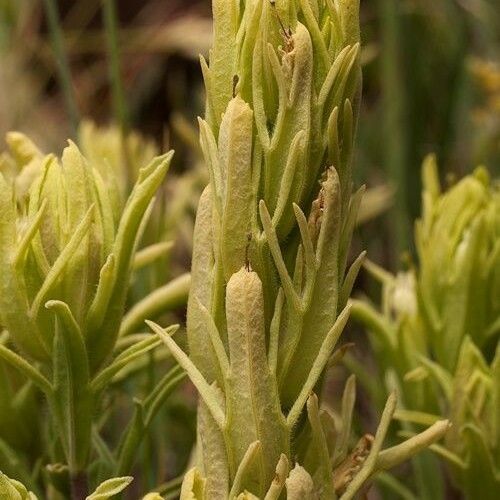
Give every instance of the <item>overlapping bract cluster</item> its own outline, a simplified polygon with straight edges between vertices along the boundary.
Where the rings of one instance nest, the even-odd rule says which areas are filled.
[[[188,335],[191,357],[204,376],[223,390],[226,419],[223,424],[228,441],[227,485],[216,494],[226,495],[253,442],[259,442],[265,471],[258,486],[248,484],[250,490],[263,495],[271,481],[281,454],[290,457],[291,432],[322,370],[347,319],[346,310],[336,324],[345,266],[340,245],[347,247],[353,225],[343,223],[349,211],[350,177],[349,173],[355,117],[352,104],[357,102],[360,90],[359,39],[356,2],[253,2],[214,2],[215,37],[209,67],[202,61],[207,93],[206,121],[200,121],[201,143],[211,175],[210,186],[200,202],[193,260],[193,283],[188,309]],[[221,345],[217,354],[207,333],[208,310]],[[325,172],[325,179],[309,222],[300,207],[307,209],[318,194],[318,182]],[[208,468],[213,442],[204,438],[206,427],[199,429]],[[253,304],[238,304],[249,293],[256,297]],[[219,353],[229,351],[226,371]],[[342,204],[340,172],[345,190]],[[281,409],[292,410],[286,420]],[[337,170],[324,171],[328,165],[335,165]],[[298,225],[302,225],[302,245]],[[327,296],[332,304],[323,304]],[[309,318],[316,316],[313,327]]]
[[[200,120],[200,138],[211,181],[200,199],[195,229],[192,268],[192,284],[188,305],[187,327],[189,358],[159,326],[151,324],[189,375],[201,394],[198,423],[198,468],[186,475],[181,498],[278,498],[285,488],[289,498],[351,498],[376,471],[400,461],[417,449],[412,442],[404,453],[399,449],[384,462],[378,462],[382,443],[396,403],[390,398],[376,437],[358,451],[349,449],[350,421],[354,399],[353,380],[347,388],[341,440],[333,445],[327,441],[326,432],[340,432],[329,415],[319,410],[315,390],[349,315],[348,298],[364,255],[360,256],[346,274],[347,255],[362,191],[351,196],[351,159],[361,81],[359,55],[358,1],[354,0],[327,1],[287,0],[272,2],[265,0],[214,1],[214,47],[210,54],[210,67],[202,60],[207,96],[206,120]],[[447,428],[443,421],[418,443],[436,440]],[[297,445],[300,434],[309,445]],[[306,407],[308,419],[300,419]]]
[[[283,307],[283,318],[275,317],[275,326],[287,347],[277,354],[276,367],[282,385],[294,355],[298,350],[302,329],[313,328],[309,319],[321,310],[314,326],[315,335],[305,332],[302,338],[307,340],[306,350],[301,352],[303,370],[293,369],[299,381],[287,385],[284,406],[290,408],[304,382],[321,345],[341,309],[340,290],[344,279],[346,255],[361,192],[350,201],[350,164],[356,117],[352,103],[357,103],[361,81],[359,65],[359,33],[356,2],[277,2],[257,1],[245,3],[240,13],[237,2],[214,2],[215,38],[209,67],[202,61],[207,90],[207,121],[200,121],[201,141],[211,176],[210,192],[201,199],[199,213],[207,213],[206,221],[200,221],[197,238],[201,240],[193,251],[193,297],[197,297],[209,310],[211,303],[223,313],[223,296],[203,297],[212,292],[196,291],[198,283],[207,291],[207,278],[196,278],[198,263],[205,273],[211,268],[212,282],[218,279],[226,281],[248,261],[263,283],[266,333],[270,331],[281,281],[284,296],[277,300]],[[192,355],[207,367],[204,372],[210,380],[217,380],[205,354],[207,334],[196,329],[196,312],[187,316]],[[320,191],[308,223],[305,215]],[[224,318],[215,321],[225,337]],[[318,294],[329,298],[331,307],[318,300]],[[204,263],[196,252],[204,252]],[[291,328],[285,328],[286,321],[294,323]]]
[[[419,263],[415,269],[395,276],[378,271],[383,280],[384,302],[381,313],[366,303],[354,302],[354,316],[366,324],[372,332],[370,337],[386,379],[397,385],[408,413],[403,412],[400,418],[416,424],[433,421],[443,415],[450,419],[452,427],[444,440],[448,451],[443,457],[449,461],[455,481],[468,498],[494,498],[500,482],[499,398],[498,389],[500,358],[500,191],[498,185],[491,181],[485,169],[480,168],[443,192],[440,187],[435,159],[429,156],[423,165],[423,213],[416,225],[416,241]]]
[[[500,336],[500,188],[492,182],[484,168],[479,168],[471,175],[464,178],[446,192],[441,192],[434,159],[429,157],[423,167],[424,192],[422,218],[416,223],[416,244],[419,257],[418,287],[421,304],[421,313],[427,328],[433,332],[429,337],[434,352],[440,364],[450,370],[454,369],[463,338],[468,334],[473,341],[490,359]]]
[[[19,197],[12,184],[2,177],[2,229],[1,233],[2,255],[2,308],[2,322],[20,347],[34,359],[47,360],[51,351],[54,329],[54,314],[45,308],[47,301],[64,299],[92,351],[91,366],[95,369],[108,357],[115,341],[123,312],[128,280],[134,253],[140,234],[141,222],[153,197],[167,170],[171,155],[156,158],[143,170],[118,223],[114,223],[113,210],[106,184],[95,168],[90,165],[72,142],[65,150],[61,161],[52,155],[31,158],[30,162],[37,161],[38,169],[25,200]],[[107,335],[99,334],[103,328]]]
[[[0,346],[0,356],[29,379],[46,394],[71,475],[84,470],[88,463],[91,444],[91,424],[99,397],[104,387],[123,366],[159,343],[156,337],[146,338],[115,356],[113,352],[120,330],[134,257],[154,196],[168,169],[172,154],[156,158],[140,171],[136,184],[116,221],[109,191],[111,187],[71,142],[64,151],[61,160],[52,155],[45,156],[24,136],[16,133],[9,138],[12,153],[3,156],[3,164],[12,166],[11,170],[0,176],[0,288],[0,323],[19,352],[10,349],[4,339]],[[31,364],[33,360],[40,362],[39,369]]]
[[[433,374],[434,380],[442,387],[445,412],[453,425],[445,440],[446,447],[454,454],[450,456],[452,476],[468,500],[480,497],[493,500],[500,487],[500,391],[499,387],[500,373],[500,345],[497,349],[494,359],[488,363],[474,343],[467,336],[462,343],[455,371],[449,374],[440,376]]]

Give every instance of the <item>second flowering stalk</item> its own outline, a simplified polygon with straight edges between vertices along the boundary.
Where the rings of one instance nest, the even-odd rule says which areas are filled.
[[[285,488],[289,499],[352,497],[378,469],[390,467],[443,433],[447,424],[440,421],[431,432],[384,456],[379,453],[395,406],[395,399],[390,397],[375,438],[365,438],[351,451],[349,446],[350,422],[354,401],[353,379],[347,386],[343,404],[343,421],[340,429],[329,414],[320,410],[314,391],[320,384],[322,375],[349,316],[348,298],[364,255],[359,256],[347,272],[347,255],[362,191],[351,196],[351,161],[361,83],[359,48],[358,1],[261,0],[231,1],[214,0],[214,47],[210,54],[210,67],[202,60],[207,96],[206,120],[200,120],[201,143],[210,173],[210,183],[200,199],[195,228],[192,273],[187,322],[189,358],[159,326],[151,324],[192,379],[202,398],[199,409],[197,467],[185,476],[182,498],[210,499],[233,498],[256,498],[277,499]],[[338,434],[336,441],[326,439],[330,434]]]

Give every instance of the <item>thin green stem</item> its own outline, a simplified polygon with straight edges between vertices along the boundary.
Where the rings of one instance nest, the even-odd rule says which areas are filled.
[[[394,210],[396,250],[399,253],[408,249],[409,238],[408,231],[408,199],[407,170],[408,166],[407,149],[407,132],[405,128],[405,114],[407,106],[405,100],[404,84],[402,80],[402,74],[400,46],[402,39],[400,17],[400,9],[398,0],[379,0],[379,7],[383,47],[381,61],[381,72],[383,100],[384,159],[391,182],[397,187]]]
[[[68,59],[64,47],[62,32],[57,6],[55,0],[44,0],[45,11],[47,19],[53,49],[58,71],[58,78],[63,93],[64,99],[71,125],[75,134],[77,130],[80,117],[76,101],[74,89],[72,84],[71,75]]]
[[[120,124],[125,135],[128,129],[129,124],[127,107],[125,103],[125,96],[121,72],[120,54],[118,44],[118,23],[115,0],[103,0],[103,16],[106,34],[110,76],[112,91],[114,114],[115,117]]]

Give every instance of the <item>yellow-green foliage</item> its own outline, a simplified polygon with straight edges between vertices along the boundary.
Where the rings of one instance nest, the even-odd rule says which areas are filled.
[[[449,462],[455,482],[468,498],[495,498],[500,485],[499,386],[500,351],[498,347],[500,335],[500,188],[481,167],[445,191],[441,190],[434,158],[430,156],[423,165],[423,214],[416,224],[417,265],[409,271],[394,276],[368,265],[383,282],[383,304],[380,312],[366,302],[354,301],[353,314],[369,328],[371,341],[388,388],[397,387],[405,407],[399,418],[416,424],[429,423],[443,416],[450,419],[452,427],[445,440],[446,450],[436,448]]]

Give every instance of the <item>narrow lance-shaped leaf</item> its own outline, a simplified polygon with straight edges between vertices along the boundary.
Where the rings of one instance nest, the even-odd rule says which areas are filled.
[[[216,356],[209,338],[208,330],[206,327],[204,315],[198,306],[198,302],[211,312],[212,306],[212,292],[214,260],[213,251],[212,218],[212,196],[211,189],[208,185],[202,194],[199,202],[195,225],[193,240],[193,260],[191,272],[192,280],[187,309],[187,334],[191,359],[201,372],[210,382],[217,380],[221,385],[222,381],[218,368]]]
[[[262,458],[264,465],[264,478],[263,485],[267,489],[273,478],[276,465],[282,453],[288,454],[289,445],[285,421],[281,412],[276,383],[271,374],[267,360],[264,332],[264,318],[262,284],[256,273],[243,268],[228,281],[226,296],[226,310],[228,329],[230,366],[228,386],[227,416],[228,414],[227,430],[230,440],[233,474],[251,443],[259,440],[262,447]],[[264,494],[262,490],[253,493]]]
[[[43,359],[47,357],[49,349],[43,339],[37,326],[28,313],[29,309],[28,295],[25,283],[15,267],[14,262],[17,244],[16,213],[12,189],[1,174],[0,177],[0,253],[2,257],[0,261],[0,284],[1,288],[0,299],[0,314],[3,325],[10,331],[20,348],[37,359]]]
[[[87,333],[88,341],[93,347],[93,355],[91,359],[91,370],[94,371],[109,354],[116,340],[124,307],[127,289],[123,284],[128,282],[132,264],[132,259],[137,243],[137,235],[144,215],[156,191],[163,180],[169,167],[173,153],[169,153],[155,159],[146,167],[140,171],[139,178],[123,212],[113,249],[116,261],[113,280],[115,284],[104,321],[100,327]]]
[[[71,474],[77,474],[85,468],[90,451],[91,439],[91,426],[94,407],[94,402],[89,383],[89,368],[87,352],[81,332],[66,303],[58,301],[50,301],[47,305],[48,309],[53,309],[57,316],[53,347],[53,395],[49,399],[49,403],[58,423],[60,433]]]
[[[228,453],[225,434],[217,424],[203,399],[199,404],[198,411],[197,428],[198,444],[200,448],[201,464],[206,475],[206,494],[208,499],[226,498],[229,492],[230,484],[230,476],[228,458]],[[219,403],[225,412],[224,393],[213,382],[212,388]]]
[[[225,422],[225,414],[221,407],[213,390],[201,373],[189,358],[168,334],[158,325],[149,321],[145,321],[153,331],[159,335],[179,364],[185,370],[210,410],[214,419],[222,430],[224,426]]]
[[[283,404],[288,407],[297,396],[297,391],[304,383],[323,342],[329,330],[335,322],[338,312],[338,306],[340,290],[340,280],[338,262],[340,219],[339,205],[340,199],[340,188],[338,178],[334,170],[329,170],[325,181],[322,186],[318,199],[314,202],[310,217],[310,229],[316,244],[317,273],[312,277],[313,282],[310,288],[310,295],[307,299],[307,311],[304,317],[304,329],[293,347],[293,357],[283,361],[280,374],[282,391],[281,393]]]
[[[249,106],[238,96],[231,100],[225,112],[221,125],[219,140],[219,167],[222,172],[224,201],[221,225],[221,246],[222,264],[226,280],[241,267],[242,262],[244,262],[248,244],[247,236],[249,231],[252,212],[251,201],[251,179],[252,175],[251,166],[253,114]]]
[[[318,399],[314,392],[309,398],[307,404],[307,409],[308,417],[311,427],[314,446],[313,448],[317,457],[319,470],[317,474],[321,477],[322,488],[320,498],[323,499],[335,500],[336,496],[333,488],[332,473],[332,465],[326,440],[319,414]]]

